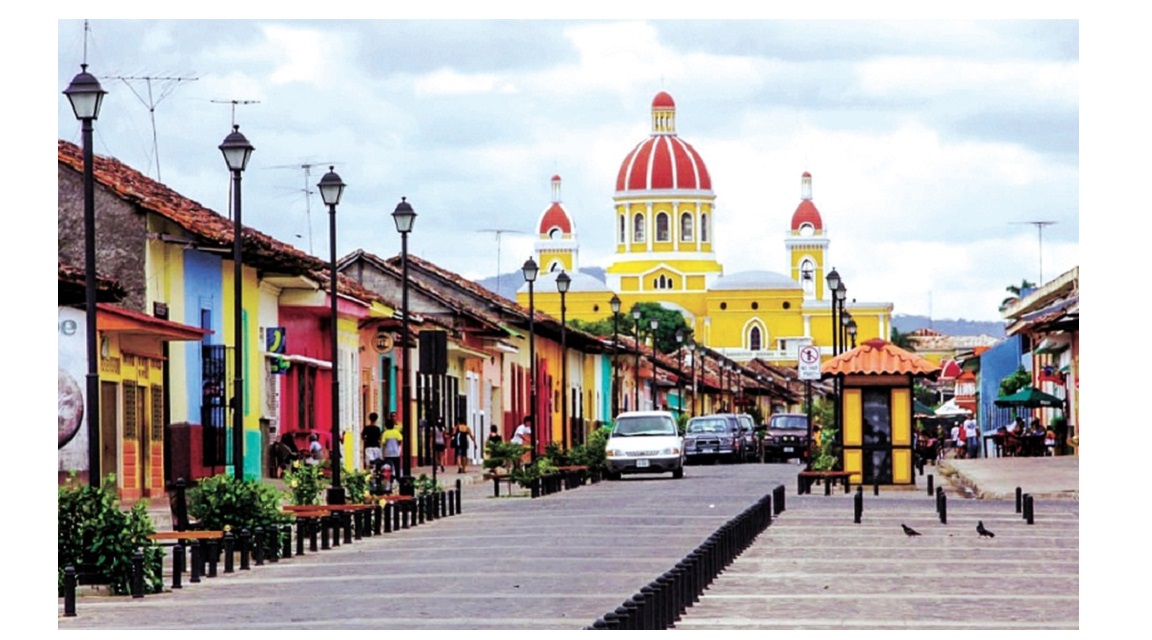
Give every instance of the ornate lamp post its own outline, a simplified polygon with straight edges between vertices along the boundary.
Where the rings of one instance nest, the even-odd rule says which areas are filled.
[[[81,65],[82,71],[75,76],[63,93],[69,100],[75,116],[82,124],[85,261],[86,330],[87,365],[86,392],[86,414],[88,445],[88,474],[90,487],[99,487],[101,478],[100,457],[98,345],[96,296],[97,290],[95,243],[95,212],[93,138],[93,123],[97,119],[103,98],[106,93],[96,78],[87,72],[87,63]]]
[[[330,284],[331,383],[331,428],[332,448],[330,456],[332,468],[331,485],[327,492],[327,504],[345,504],[345,493],[341,483],[341,473],[342,469],[339,418],[339,359],[338,352],[337,271],[336,208],[339,203],[346,185],[331,165],[328,171],[317,185],[324,203],[329,208]]]
[[[692,393],[693,397],[691,407],[692,411],[692,415],[699,415],[698,405],[697,401],[698,395],[697,368],[697,346],[695,340],[690,340],[688,345],[691,357],[692,383]]]
[[[831,307],[830,308],[831,318],[830,316],[831,326],[832,352],[833,358],[838,354],[838,346],[837,342],[839,322],[837,316],[837,302],[836,297],[838,288],[841,283],[839,274],[834,267],[826,276],[826,280]]]
[[[411,473],[410,446],[411,434],[411,401],[410,334],[409,299],[408,250],[408,235],[412,230],[417,214],[403,196],[392,214],[397,231],[401,234],[402,246],[401,258],[402,268],[402,371],[402,426],[403,432],[400,477],[409,477]]]
[[[537,389],[535,351],[534,310],[534,283],[537,277],[539,270],[537,263],[530,257],[522,266],[523,276],[529,287],[529,316],[530,376],[530,400],[531,406],[529,415],[534,419],[537,409]],[[535,419],[531,433],[531,461],[535,464],[537,457],[537,432],[540,426]]]
[[[656,332],[658,325],[658,320],[655,316],[650,319],[650,335],[652,342],[652,359],[653,375],[651,385],[651,391],[652,409],[655,410],[658,408],[657,401],[657,392],[656,388],[657,374],[657,355]]]
[[[618,355],[618,317],[621,306],[621,301],[618,296],[614,294],[610,301],[610,306],[613,316],[613,357],[612,364],[613,370],[612,393],[612,414],[613,420],[619,413],[619,381],[617,355]]]
[[[241,174],[246,167],[254,148],[240,131],[238,125],[233,125],[233,132],[228,135],[219,147],[232,174],[234,232],[233,253],[234,293],[234,332],[235,346],[234,350],[233,433],[233,459],[235,478],[242,481],[244,477],[243,439],[244,435],[243,353],[244,348],[242,281],[243,283],[242,252]]]
[[[638,305],[634,305],[631,312],[634,322],[635,356],[634,381],[634,401],[633,410],[639,410],[639,383],[640,351],[640,326],[639,322],[641,314]]]
[[[856,321],[850,317],[846,326],[846,330],[851,342],[851,348],[856,349],[856,338],[858,329]]]
[[[563,270],[556,278],[557,289],[560,294],[561,306],[561,344],[562,348],[561,371],[561,386],[563,395],[561,404],[562,410],[562,426],[565,442],[565,450],[570,447],[568,416],[567,356],[566,351],[566,314],[565,299],[571,283],[571,279]]]

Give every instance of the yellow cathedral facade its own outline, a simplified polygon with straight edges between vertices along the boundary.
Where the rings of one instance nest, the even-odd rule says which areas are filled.
[[[539,218],[535,259],[541,270],[532,292],[536,309],[560,318],[560,297],[554,279],[563,271],[572,279],[566,298],[566,317],[592,321],[611,317],[610,300],[615,293],[622,300],[621,313],[627,315],[633,304],[653,302],[682,313],[696,341],[741,363],[755,358],[785,366],[796,363],[799,347],[817,345],[825,357],[832,357],[832,292],[827,290],[829,239],[822,217],[812,201],[812,176],[806,171],[801,178],[801,202],[793,214],[784,241],[788,261],[786,273],[758,270],[726,274],[714,250],[715,216],[726,214],[717,208],[710,175],[701,155],[675,132],[675,101],[663,90],[652,100],[652,133],[633,148],[622,161],[615,184],[613,218],[615,245],[615,260],[605,268],[605,282],[579,271],[578,246],[573,218],[563,206],[560,195],[561,177],[552,177],[552,201]],[[892,303],[862,302],[847,297],[843,308],[856,324],[856,343],[873,338],[890,339]],[[516,294],[519,305],[528,306],[528,290],[526,285]]]

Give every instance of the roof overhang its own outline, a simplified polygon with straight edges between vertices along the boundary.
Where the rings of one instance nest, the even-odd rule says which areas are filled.
[[[164,341],[200,341],[212,331],[150,316],[105,303],[97,303],[97,327],[99,331],[118,334],[122,336],[136,336],[154,338]]]

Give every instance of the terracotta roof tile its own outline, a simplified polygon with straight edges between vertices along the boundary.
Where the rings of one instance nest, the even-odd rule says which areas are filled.
[[[940,367],[923,358],[881,339],[877,338],[864,342],[861,346],[840,355],[824,363],[822,367],[822,375],[867,375],[900,374],[933,377],[939,374]]]

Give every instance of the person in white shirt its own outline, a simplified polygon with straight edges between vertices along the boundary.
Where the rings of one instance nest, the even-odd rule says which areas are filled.
[[[513,444],[518,444],[530,448],[532,445],[532,437],[533,419],[531,415],[524,418],[523,423],[516,427],[510,441]],[[525,460],[530,459],[530,450],[525,455]]]
[[[964,423],[966,434],[967,456],[970,460],[979,457],[981,442],[981,431],[976,420],[970,416]]]

